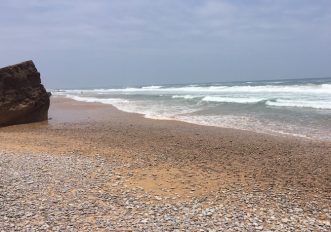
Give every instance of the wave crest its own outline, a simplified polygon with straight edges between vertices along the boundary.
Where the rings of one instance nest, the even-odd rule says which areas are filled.
[[[268,99],[258,98],[254,98],[250,97],[246,98],[242,97],[243,98],[237,97],[227,97],[211,96],[207,96],[203,98],[202,101],[211,102],[216,102],[233,103],[239,103],[243,104],[256,103],[266,100]]]
[[[291,100],[277,99],[272,101],[270,100],[266,101],[265,105],[280,107],[295,107],[306,108],[325,109],[331,109],[331,102],[312,101],[296,100]]]

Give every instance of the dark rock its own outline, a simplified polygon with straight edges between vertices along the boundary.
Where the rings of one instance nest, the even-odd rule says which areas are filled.
[[[43,121],[48,119],[48,111],[50,103],[50,93],[46,92],[45,88],[41,83],[40,74],[32,61],[27,61],[22,63],[10,66],[0,69],[0,126],[4,126],[9,125]]]

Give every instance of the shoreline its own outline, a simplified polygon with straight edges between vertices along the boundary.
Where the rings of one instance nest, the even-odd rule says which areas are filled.
[[[181,228],[195,230],[199,228],[222,228],[229,231],[233,226],[240,230],[255,230],[259,228],[279,230],[294,228],[298,230],[305,229],[327,231],[331,228],[329,223],[331,212],[331,169],[331,144],[295,138],[287,138],[231,129],[196,125],[177,121],[147,119],[138,114],[123,112],[110,105],[80,102],[65,98],[52,98],[49,115],[52,119],[47,122],[27,124],[0,128],[0,173],[3,177],[0,181],[0,194],[21,195],[20,202],[32,202],[35,206],[43,203],[39,199],[45,199],[48,215],[55,210],[60,216],[64,213],[61,209],[72,210],[70,205],[78,206],[98,204],[97,208],[90,206],[87,216],[81,216],[78,224],[74,223],[75,227],[83,230],[96,229],[98,219],[104,222],[111,219],[115,229],[147,230]],[[35,224],[39,220],[50,221],[41,211],[35,210]],[[5,212],[12,212],[12,201],[3,201]],[[176,223],[170,227],[166,226],[165,216],[173,217]],[[67,225],[62,217],[56,219]],[[79,211],[73,211],[73,215],[79,215]],[[0,214],[0,224],[4,223]],[[118,214],[109,214],[115,210]],[[16,188],[22,189],[13,193]],[[106,224],[101,228],[109,228]]]
[[[78,102],[90,104],[103,105],[109,106],[121,112],[136,115],[142,117],[146,119],[160,121],[172,121],[176,122],[185,123],[197,126],[210,127],[229,130],[234,130],[239,132],[242,131],[261,135],[272,136],[291,139],[299,139],[316,142],[327,143],[331,143],[331,140],[314,138],[303,135],[297,134],[278,131],[270,132],[262,131],[258,131],[247,129],[242,129],[231,127],[227,127],[212,125],[202,124],[204,123],[193,122],[182,120],[174,118],[157,118],[149,117],[142,113],[132,112],[122,110],[118,108],[110,103],[94,102],[85,101],[81,100],[77,100],[73,98],[69,97],[61,96],[53,96],[53,98],[66,99],[67,99]]]
[[[326,166],[331,163],[331,143],[323,141],[309,140],[296,137],[278,136],[249,131],[200,125],[172,120],[158,120],[146,118],[140,114],[124,112],[111,105],[98,103],[85,103],[66,98],[53,98],[49,116],[51,120],[45,122],[11,126],[0,129],[0,133],[4,132],[2,145],[3,149],[7,148],[26,151],[30,149],[38,151],[46,151],[51,148],[56,153],[68,152],[67,146],[80,150],[86,154],[93,150],[93,154],[104,153],[109,157],[107,147],[124,155],[125,158],[131,159],[129,152],[142,152],[156,158],[156,162],[142,158],[144,165],[159,162],[157,153],[162,152],[166,153],[166,161],[162,163],[184,162],[188,161],[193,165],[204,163],[212,169],[217,170],[231,166],[234,161],[238,166],[231,172],[242,170],[250,173],[251,179],[254,171],[265,167],[264,175],[269,176],[269,182],[274,180],[268,172],[272,170],[276,176],[282,176],[273,165],[278,165],[277,157],[282,160],[284,178],[293,180],[297,178],[289,175],[293,170],[302,171],[303,166],[302,162],[309,166],[313,163],[323,167],[325,174],[324,179],[331,175],[330,171]],[[48,146],[49,140],[68,145],[58,147]],[[316,163],[316,160],[326,160],[325,164]],[[41,143],[37,144],[31,143],[36,139],[40,139]],[[244,167],[245,162],[249,162],[251,166]],[[327,189],[331,189],[331,184],[327,183]],[[11,133],[15,135],[14,139],[10,138]],[[274,163],[266,166],[265,162]],[[295,160],[301,162],[291,164]],[[23,142],[25,137],[30,139]],[[303,175],[302,180],[307,179]],[[88,143],[84,144],[86,138]],[[305,170],[308,176],[309,171]],[[225,161],[225,157],[230,160]]]

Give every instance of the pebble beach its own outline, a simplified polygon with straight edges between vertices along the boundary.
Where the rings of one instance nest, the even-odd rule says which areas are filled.
[[[51,119],[47,122],[13,126],[0,128],[0,231],[331,231],[331,146],[329,142],[290,137],[275,136],[231,129],[201,126],[175,121],[146,119],[140,115],[121,112],[108,105],[78,102],[60,97],[52,98],[50,113]]]

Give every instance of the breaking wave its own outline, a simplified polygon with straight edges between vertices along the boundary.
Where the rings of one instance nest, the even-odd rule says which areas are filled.
[[[256,82],[247,82],[237,83],[233,85],[217,84],[158,86],[129,87],[120,89],[112,88],[60,90],[50,90],[55,95],[64,96],[79,101],[110,104],[123,111],[141,114],[148,118],[158,119],[177,120],[204,125],[227,127],[272,133],[277,131],[281,134],[290,134],[303,137],[314,137],[331,139],[331,80],[313,81],[309,83],[299,80],[292,83],[281,81],[276,81],[264,83]]]
[[[233,103],[242,103],[240,104],[257,103],[262,101],[267,99],[259,98],[244,98],[236,97],[238,98],[228,97],[211,96],[207,96],[203,98],[202,101],[211,102],[216,102]]]
[[[323,101],[325,102],[317,101],[313,101],[295,100],[291,100],[277,99],[273,101],[266,101],[266,105],[272,106],[283,107],[302,107],[306,108],[325,109],[331,109],[331,101]]]

